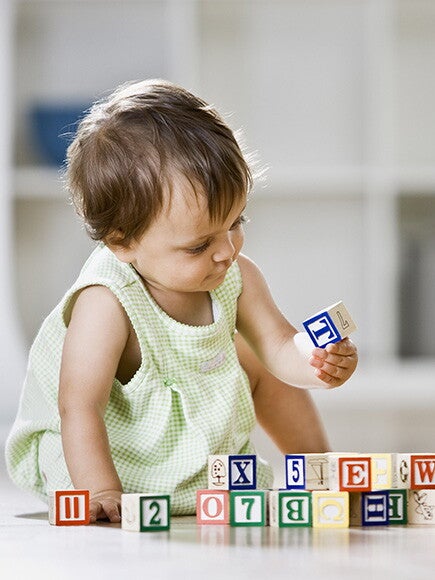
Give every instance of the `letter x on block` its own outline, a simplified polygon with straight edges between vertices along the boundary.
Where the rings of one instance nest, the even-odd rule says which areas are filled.
[[[339,491],[356,492],[362,492],[371,491],[371,457],[338,457],[339,481]]]
[[[60,490],[54,492],[55,496],[55,525],[59,526],[78,525],[88,525],[90,520],[89,507],[89,503],[90,495],[88,490],[77,490],[59,491]]]
[[[257,485],[256,478],[256,455],[229,455],[229,490],[255,490]]]

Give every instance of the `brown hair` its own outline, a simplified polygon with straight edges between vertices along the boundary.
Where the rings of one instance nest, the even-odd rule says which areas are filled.
[[[90,237],[96,240],[107,240],[115,231],[122,235],[114,243],[127,245],[131,240],[139,238],[162,209],[173,180],[177,174],[186,177],[192,185],[196,195],[202,194],[207,197],[209,213],[211,221],[224,220],[235,203],[248,193],[252,185],[251,172],[232,131],[213,108],[181,87],[163,80],[149,80],[119,87],[107,100],[95,104],[81,122],[74,140],[68,148],[66,178],[76,212],[83,218]]]

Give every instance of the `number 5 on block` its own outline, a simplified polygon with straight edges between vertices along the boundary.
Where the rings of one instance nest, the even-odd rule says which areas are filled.
[[[134,494],[122,494],[122,529],[130,531],[148,532],[153,531],[165,531],[170,529],[170,495]]]

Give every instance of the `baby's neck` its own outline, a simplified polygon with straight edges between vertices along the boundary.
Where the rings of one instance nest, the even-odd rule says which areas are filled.
[[[146,284],[148,290],[155,301],[170,317],[181,323],[193,326],[205,326],[213,323],[212,301],[209,292],[171,292],[163,291]]]

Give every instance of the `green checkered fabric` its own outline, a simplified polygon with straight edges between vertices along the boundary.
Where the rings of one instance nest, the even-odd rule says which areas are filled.
[[[31,349],[27,374],[17,417],[6,445],[6,459],[10,476],[18,486],[33,491],[46,501],[48,490],[72,488],[62,449],[57,401],[60,363],[66,328],[63,318],[71,307],[71,299],[78,290],[89,285],[105,285],[115,294],[127,312],[139,340],[142,358],[141,366],[128,384],[124,385],[115,379],[105,417],[112,454],[125,493],[146,492],[171,495],[172,514],[191,514],[195,512],[195,491],[207,487],[207,460],[209,454],[255,453],[249,439],[255,420],[252,398],[247,377],[239,364],[234,344],[237,299],[241,291],[241,276],[237,262],[231,266],[224,281],[211,295],[216,315],[213,323],[206,326],[191,326],[180,323],[171,318],[157,305],[132,267],[119,261],[105,246],[99,245],[90,256],[76,282],[44,322]],[[272,483],[271,469],[259,457],[257,478],[259,488],[270,488]]]

